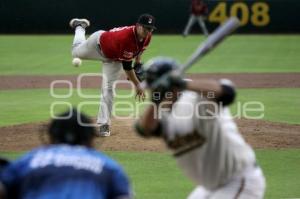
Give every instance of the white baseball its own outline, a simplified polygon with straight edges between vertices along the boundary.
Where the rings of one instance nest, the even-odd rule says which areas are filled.
[[[79,58],[73,58],[72,63],[73,65],[77,67],[81,65],[82,64],[82,60]]]

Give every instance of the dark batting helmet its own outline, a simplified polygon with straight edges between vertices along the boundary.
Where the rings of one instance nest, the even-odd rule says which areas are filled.
[[[180,67],[179,66],[179,65],[174,59],[166,57],[157,57],[148,61],[144,66],[144,68],[146,72],[146,81],[147,85],[150,85],[156,80],[165,74],[174,70]]]
[[[72,109],[60,115],[56,118],[51,121],[48,132],[52,143],[58,144],[59,143],[64,143],[74,145],[90,145],[93,138],[94,138],[95,134],[95,130],[90,119],[90,118],[83,114],[78,112],[75,108]]]

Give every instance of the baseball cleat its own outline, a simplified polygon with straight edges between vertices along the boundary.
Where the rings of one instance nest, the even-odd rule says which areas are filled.
[[[109,125],[108,124],[104,124],[100,126],[99,132],[97,132],[97,136],[103,137],[107,137],[111,135],[110,134]]]
[[[86,28],[90,26],[90,24],[89,20],[85,19],[81,19],[75,18],[71,20],[69,24],[71,28],[76,28],[78,26],[82,26],[80,27]]]

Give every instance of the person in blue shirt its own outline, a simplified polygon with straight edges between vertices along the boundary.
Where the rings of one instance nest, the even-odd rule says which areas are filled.
[[[122,199],[127,199],[132,198],[132,192],[129,180],[127,176],[119,164],[104,154],[93,149],[92,145],[95,134],[95,129],[91,126],[92,122],[88,117],[73,109],[62,114],[51,122],[49,126],[48,133],[50,144],[41,147],[33,150],[23,156],[19,159],[10,163],[7,167],[4,168],[0,174],[0,183],[4,189],[0,191],[0,195],[5,193],[6,198],[39,199]]]
[[[0,174],[9,164],[9,160],[5,158],[0,157]],[[0,181],[0,199],[3,199],[4,197],[4,190],[3,183],[2,185]]]

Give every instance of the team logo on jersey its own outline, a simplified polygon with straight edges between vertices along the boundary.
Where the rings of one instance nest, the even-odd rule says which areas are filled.
[[[197,148],[199,148],[206,142],[206,138],[198,133],[199,132],[195,131],[193,132],[183,136],[175,135],[175,137],[171,140],[166,140],[168,147],[174,150],[173,153],[173,155],[177,157],[182,155],[188,152]]]
[[[131,59],[132,57],[133,59],[134,53],[132,52],[124,51],[123,56],[123,57]]]

